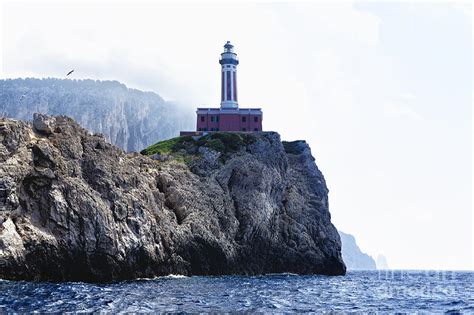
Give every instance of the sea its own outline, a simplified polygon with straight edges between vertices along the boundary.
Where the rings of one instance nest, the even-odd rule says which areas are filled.
[[[179,275],[100,284],[77,282],[65,282],[59,283],[0,280],[0,313],[49,312],[161,312],[184,313],[211,312],[242,312],[246,313],[263,312],[289,313],[298,312],[385,312],[410,313],[414,312],[431,313],[474,313],[474,272],[448,271],[425,271],[380,270],[376,271],[350,271],[344,276],[333,276],[278,274],[259,276],[195,276],[187,277]]]

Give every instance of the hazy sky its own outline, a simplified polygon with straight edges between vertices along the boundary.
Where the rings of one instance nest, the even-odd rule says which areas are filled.
[[[240,58],[238,69],[240,106],[262,107],[264,111],[264,129],[278,131],[285,140],[307,139],[330,190],[330,209],[335,227],[355,236],[360,246],[371,255],[385,254],[391,268],[473,269],[472,162],[472,16],[470,3],[330,3],[247,3],[235,4],[138,3],[85,2],[77,3],[4,1],[1,7],[2,51],[0,77],[62,77],[71,69],[75,69],[74,78],[114,79],[136,88],[155,91],[165,98],[188,104],[191,110],[198,106],[219,106],[220,69],[218,58],[224,42],[231,39]]]

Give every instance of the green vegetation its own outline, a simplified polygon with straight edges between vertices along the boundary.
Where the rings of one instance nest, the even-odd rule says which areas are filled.
[[[250,134],[242,133],[219,132],[217,133],[212,133],[200,138],[197,142],[198,142],[198,146],[205,146],[211,149],[224,154],[236,152],[243,146],[253,143],[256,137]]]
[[[160,154],[170,154],[182,148],[184,143],[189,142],[194,142],[193,138],[189,136],[182,137],[178,137],[159,142],[150,146],[139,152],[143,155],[149,156],[157,153]]]
[[[203,146],[222,154],[221,158],[224,159],[227,154],[237,152],[239,151],[241,147],[251,144],[256,141],[255,135],[244,133],[219,132],[217,133],[212,133],[194,140],[191,136],[178,137],[159,142],[148,147],[140,152],[141,154],[149,156],[155,154],[161,154],[170,155],[173,160],[183,162],[187,164],[192,160],[192,156],[197,154],[199,147]]]
[[[183,164],[189,165],[193,159],[195,157],[190,155],[176,154],[178,155],[172,155],[172,160]]]

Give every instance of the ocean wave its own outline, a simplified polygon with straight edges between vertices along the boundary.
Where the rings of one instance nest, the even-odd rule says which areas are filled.
[[[415,313],[420,311],[429,313],[434,312],[468,313],[474,311],[474,287],[474,272],[456,272],[452,278],[434,277],[421,272],[402,278],[381,277],[377,271],[362,271],[350,273],[343,277],[334,277],[311,275],[300,276],[286,273],[257,276],[188,276],[174,274],[153,278],[145,278],[128,281],[101,284],[87,283],[55,283],[20,281],[0,281],[0,313],[28,313],[35,312],[58,313],[75,311],[115,313],[120,312],[139,312],[206,313],[213,311],[219,313],[238,312],[255,313],[334,312],[338,313],[353,312],[369,313],[378,312]],[[438,294],[437,288],[445,288],[444,294]]]
[[[299,275],[295,273],[291,273],[285,272],[287,273],[269,273],[262,275],[265,276],[278,276],[282,277],[295,276],[299,276]]]
[[[160,277],[163,278],[174,278],[172,279],[177,278],[189,278],[188,276],[177,274],[171,274],[169,275]]]
[[[147,281],[163,279],[176,279],[189,278],[188,276],[177,274],[168,274],[170,275],[151,277],[153,278],[136,278],[135,281]]]

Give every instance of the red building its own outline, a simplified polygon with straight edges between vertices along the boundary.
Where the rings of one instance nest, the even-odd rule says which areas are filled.
[[[237,94],[237,79],[236,68],[239,63],[237,56],[233,49],[234,46],[228,41],[224,46],[224,51],[221,55],[219,62],[221,65],[221,102],[219,108],[198,108],[196,112],[197,113],[196,132],[181,132],[181,135],[186,135],[207,132],[229,131],[252,132],[262,131],[262,124],[263,114],[261,108],[239,108]]]
[[[222,108],[197,108],[197,131],[236,131],[251,132],[262,131],[262,112],[260,108],[243,108],[229,109],[220,107]]]

